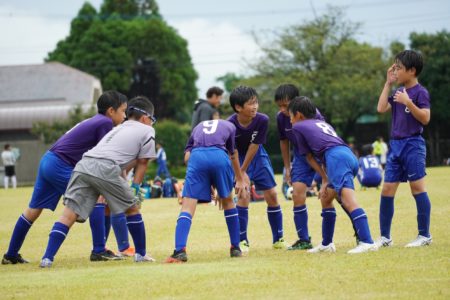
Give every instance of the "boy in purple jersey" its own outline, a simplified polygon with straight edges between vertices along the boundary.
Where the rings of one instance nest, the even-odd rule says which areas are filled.
[[[76,222],[83,222],[88,218],[96,203],[99,196],[103,195],[112,214],[126,213],[127,224],[136,248],[134,262],[151,262],[156,261],[146,252],[146,232],[138,204],[143,200],[139,192],[139,188],[144,176],[149,160],[156,158],[155,145],[155,132],[152,126],[156,120],[153,115],[154,109],[153,104],[145,97],[139,96],[130,100],[127,109],[128,120],[115,128],[104,136],[95,147],[85,153],[80,161],[76,164],[64,195],[64,203],[65,207],[59,220],[55,222],[49,235],[49,239],[45,253],[41,260],[40,267],[45,268],[51,267],[55,256],[65,239],[71,226]],[[123,175],[124,171],[129,169],[134,166],[134,176],[131,188]]]
[[[295,138],[295,144],[300,155],[306,155],[307,161],[322,177],[322,185],[319,194],[321,200],[323,221],[322,226],[322,243],[312,249],[308,250],[309,253],[330,252],[335,252],[336,250],[333,240],[334,229],[336,218],[336,212],[332,202],[336,195],[341,201],[344,208],[349,212],[360,241],[357,247],[347,252],[351,254],[378,250],[371,237],[367,217],[363,209],[359,207],[355,195],[353,182],[358,170],[358,162],[351,150],[335,132],[331,126],[323,121],[315,118],[317,110],[314,104],[306,97],[297,97],[289,103],[288,108],[292,124],[292,128]],[[316,156],[324,165],[324,169],[316,162]]]
[[[193,130],[185,150],[185,161],[187,165],[187,170],[183,193],[182,207],[177,222],[175,233],[175,249],[172,255],[166,259],[166,263],[179,263],[187,261],[186,248],[187,241],[193,217],[199,200],[210,199],[210,190],[213,185],[217,190],[220,203],[223,208],[231,242],[230,257],[241,257],[242,253],[239,247],[239,223],[238,212],[232,198],[233,176],[236,181],[236,192],[239,196],[248,188],[243,180],[235,147],[235,126],[226,120],[212,120],[199,123]]]
[[[358,161],[359,165],[359,169],[357,177],[358,180],[361,185],[361,188],[374,187],[378,188],[381,183],[382,179],[382,168],[379,160],[377,156],[373,155],[373,147],[370,143],[362,147],[361,156]]]
[[[381,236],[377,243],[380,247],[388,247],[393,245],[390,233],[392,219],[394,212],[394,197],[400,182],[409,181],[412,194],[415,199],[417,209],[418,235],[416,239],[405,246],[408,247],[419,247],[431,244],[432,238],[429,231],[431,204],[425,188],[426,149],[425,142],[421,135],[423,131],[423,126],[428,124],[430,120],[430,98],[428,92],[418,81],[418,77],[423,67],[423,59],[419,53],[411,50],[405,50],[397,55],[394,64],[388,69],[386,82],[379,98],[377,109],[380,114],[392,109],[392,124],[390,144],[385,171],[385,175],[380,204],[380,226]],[[396,81],[401,86],[390,96],[392,84]]]
[[[81,158],[84,153],[96,145],[102,138],[107,133],[116,125],[121,124],[125,117],[125,111],[127,107],[127,97],[115,91],[106,91],[99,98],[97,102],[98,114],[91,118],[80,122],[58,139],[55,143],[44,155],[41,159],[35,184],[32,197],[28,207],[19,218],[16,224],[12,235],[7,253],[3,256],[2,264],[28,263],[19,253],[21,247],[31,226],[38,218],[44,209],[49,209],[54,211],[60,198],[64,193],[75,165]],[[104,250],[100,255],[106,259],[114,259],[115,255]],[[104,240],[104,227],[102,230]]]
[[[235,125],[236,129],[235,143],[239,154],[240,167],[247,185],[253,180],[256,189],[264,192],[264,197],[268,205],[267,212],[269,223],[271,227],[273,239],[272,243],[274,249],[284,249],[286,246],[283,236],[283,230],[282,211],[277,199],[276,186],[273,170],[269,157],[262,145],[266,142],[269,119],[267,115],[257,112],[258,108],[258,96],[256,92],[252,87],[240,86],[233,90],[230,96],[230,105],[236,113],[229,117],[228,120]],[[250,200],[250,196],[247,192],[238,197],[237,208],[239,213],[240,235],[240,246],[243,252],[249,252],[249,243],[247,235],[248,219],[248,209]]]
[[[282,84],[275,90],[275,101],[279,109],[277,116],[277,125],[280,141],[280,147],[284,165],[286,171],[285,178],[288,184],[292,184],[293,190],[292,196],[293,202],[294,223],[296,228],[298,239],[295,243],[288,248],[288,250],[303,250],[312,248],[311,237],[309,236],[308,223],[308,214],[306,205],[307,191],[308,187],[311,187],[316,172],[308,163],[305,155],[300,155],[295,144],[295,137],[293,132],[288,110],[288,106],[291,100],[299,96],[299,91],[297,87],[292,84]],[[294,144],[294,158],[291,167],[290,154],[290,143]],[[324,118],[318,109],[315,118],[324,121]],[[346,211],[347,215],[351,215]]]

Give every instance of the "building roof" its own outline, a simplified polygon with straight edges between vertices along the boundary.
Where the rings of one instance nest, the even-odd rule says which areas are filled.
[[[33,65],[0,66],[0,130],[31,129],[34,122],[39,121],[46,121],[51,122],[55,120],[67,118],[69,112],[75,105],[81,105],[84,107],[88,107],[94,104],[96,99],[100,94],[102,90],[100,80],[91,75],[58,62],[43,63],[45,64]]]

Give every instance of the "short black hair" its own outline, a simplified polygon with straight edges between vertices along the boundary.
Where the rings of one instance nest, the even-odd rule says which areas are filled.
[[[371,155],[373,152],[373,146],[370,144],[366,144],[362,146],[361,151],[361,155],[364,156]]]
[[[314,104],[308,97],[304,96],[298,96],[300,97],[296,97],[289,103],[288,110],[289,112],[295,115],[298,112],[302,113],[307,119],[313,119],[316,115],[317,108]]]
[[[206,97],[208,98],[210,98],[214,95],[221,96],[223,94],[224,90],[219,87],[215,86],[210,88],[207,90]]]
[[[6,149],[10,148],[10,144],[5,144],[4,146],[4,150],[8,150]]]
[[[105,91],[99,98],[97,102],[97,109],[99,114],[105,114],[107,110],[111,107],[115,110],[117,110],[122,104],[127,103],[128,100],[126,96],[116,91],[110,90],[109,91]]]
[[[395,60],[396,63],[400,62],[403,66],[405,66],[406,70],[411,70],[409,69],[415,68],[416,71],[415,76],[417,77],[421,72],[423,68],[423,60],[422,56],[419,52],[412,50],[405,50],[396,55]]]
[[[231,93],[229,99],[230,104],[234,111],[237,112],[235,106],[238,105],[242,107],[243,107],[245,103],[254,98],[258,98],[258,95],[255,89],[251,87],[245,86],[237,86]]]
[[[291,84],[282,84],[276,89],[274,98],[275,102],[286,100],[290,101],[291,100],[300,95],[299,90],[295,85]]]
[[[154,107],[152,103],[147,97],[143,96],[138,96],[133,98],[128,102],[127,114],[127,118],[131,118],[136,120],[140,118],[142,118],[140,117],[146,113],[141,112],[140,110],[146,111],[149,115],[153,116],[154,112]],[[137,108],[138,109],[133,109],[133,108]]]

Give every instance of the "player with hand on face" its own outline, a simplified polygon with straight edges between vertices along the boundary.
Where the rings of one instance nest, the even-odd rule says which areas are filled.
[[[356,200],[353,181],[358,171],[358,161],[350,149],[336,133],[330,125],[323,121],[315,118],[317,111],[316,107],[308,97],[297,97],[288,105],[296,146],[300,155],[306,155],[307,160],[313,169],[322,176],[322,186],[319,193],[322,206],[322,243],[312,249],[308,250],[309,253],[330,252],[336,251],[333,239],[336,216],[336,211],[332,203],[335,196],[339,197],[344,208],[349,212],[360,241],[357,247],[349,251],[350,254],[377,250],[370,233],[367,216],[362,208],[360,208]],[[316,156],[324,165],[326,170],[316,162]]]
[[[411,192],[416,202],[417,211],[418,235],[416,239],[406,245],[406,247],[419,247],[431,244],[432,240],[429,228],[430,224],[431,203],[425,188],[426,164],[426,148],[425,141],[421,135],[423,131],[423,127],[430,122],[430,97],[428,91],[417,81],[423,67],[423,59],[419,52],[406,50],[398,54],[395,59],[395,63],[388,69],[386,82],[379,98],[377,109],[380,114],[392,110],[392,118],[391,135],[383,185],[380,204],[380,226],[381,236],[377,243],[380,247],[388,247],[393,245],[390,232],[394,209],[394,199],[399,183],[409,181]],[[402,86],[389,96],[394,81]]]
[[[227,119],[236,126],[236,135],[235,140],[239,155],[240,167],[245,180],[249,185],[252,180],[257,190],[263,191],[265,199],[267,203],[267,213],[269,222],[272,232],[272,244],[274,249],[286,249],[286,244],[283,237],[283,228],[282,211],[277,199],[276,185],[272,166],[268,155],[263,146],[266,141],[268,128],[269,119],[267,115],[258,112],[258,95],[253,88],[245,86],[239,86],[232,91],[230,95],[230,104],[235,113]],[[250,194],[246,193],[238,197],[237,208],[239,213],[240,235],[240,246],[243,252],[249,252],[249,241],[247,236],[248,220],[248,213],[250,198]]]

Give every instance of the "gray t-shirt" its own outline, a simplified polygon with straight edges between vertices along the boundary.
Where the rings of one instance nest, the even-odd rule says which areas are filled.
[[[208,101],[203,99],[199,99],[196,103],[194,107],[194,111],[192,117],[192,122],[191,127],[192,129],[196,127],[199,123],[205,121],[212,120],[215,113],[216,114],[217,113],[217,109],[212,106]]]
[[[111,160],[118,164],[123,170],[132,162],[137,159],[146,158],[156,158],[155,147],[155,132],[154,128],[134,120],[129,120],[116,127],[102,138],[102,140],[93,148],[84,154],[84,156]]]

